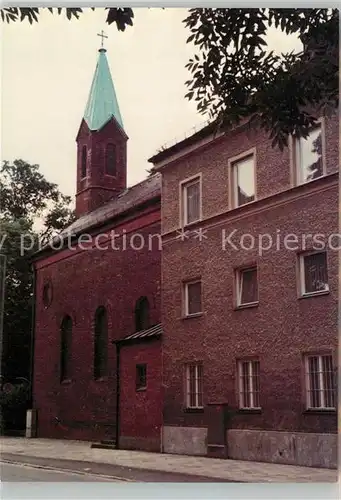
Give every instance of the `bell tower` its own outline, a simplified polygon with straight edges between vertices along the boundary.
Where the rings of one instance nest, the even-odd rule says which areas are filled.
[[[115,90],[106,55],[106,51],[103,47],[103,40],[105,36],[102,31],[102,46],[99,50],[99,55],[85,111],[76,140],[77,144],[77,178],[76,201],[76,215],[79,217],[96,209],[126,189],[127,159],[127,142],[128,138],[124,130]]]

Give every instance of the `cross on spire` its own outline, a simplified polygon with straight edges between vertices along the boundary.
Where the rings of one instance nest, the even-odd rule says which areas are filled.
[[[96,35],[101,37],[101,48],[103,48],[103,46],[104,38],[108,38],[107,34],[106,36],[105,34],[103,30],[102,29],[101,33],[100,33]]]

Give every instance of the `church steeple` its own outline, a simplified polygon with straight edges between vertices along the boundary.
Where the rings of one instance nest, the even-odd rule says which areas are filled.
[[[113,116],[123,130],[124,128],[118,104],[115,90],[110,71],[106,55],[106,50],[102,47],[99,51],[99,56],[89,95],[84,115],[84,118],[90,130],[98,130],[104,126]]]
[[[76,139],[78,148],[77,163],[77,178],[76,215],[80,216],[94,210],[121,192],[126,188],[126,162],[127,136],[124,130],[115,90],[106,55],[106,50],[102,47],[99,51],[99,55],[83,119]],[[103,32],[100,36],[104,37]]]

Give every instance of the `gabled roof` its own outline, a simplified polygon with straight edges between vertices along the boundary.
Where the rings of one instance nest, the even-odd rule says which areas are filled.
[[[115,196],[114,198],[95,210],[77,219],[60,234],[78,234],[93,227],[111,220],[111,219],[154,198],[160,197],[161,193],[161,174],[154,174],[141,182],[125,190],[120,194]]]
[[[86,107],[84,114],[84,118],[90,130],[92,131],[101,129],[113,116],[122,129],[124,128],[119,108],[115,90],[106,55],[106,50],[102,48],[99,51],[99,55]]]
[[[70,235],[79,235],[96,227],[108,223],[112,220],[131,211],[136,211],[141,206],[145,205],[150,202],[157,201],[161,196],[161,175],[157,173],[151,176],[139,183],[127,189],[120,194],[115,196],[114,198],[95,210],[77,219],[69,226],[62,231],[59,235],[52,239],[51,244],[55,241],[60,241],[60,237],[66,238]],[[50,248],[49,243],[34,254],[36,256],[41,252]]]

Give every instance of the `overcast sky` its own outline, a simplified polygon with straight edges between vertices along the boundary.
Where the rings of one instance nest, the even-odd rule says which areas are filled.
[[[101,9],[86,12],[78,20],[68,21],[63,17],[43,12],[39,22],[29,26],[28,22],[2,25],[2,159],[12,160],[19,158],[40,165],[42,171],[49,180],[57,183],[65,194],[73,195],[75,191],[76,161],[76,145],[75,140],[85,107],[97,60],[100,38],[96,35],[103,29],[109,37],[105,42],[108,60],[116,90],[125,129],[129,137],[128,148],[128,186],[146,178],[147,159],[165,143],[180,139],[194,126],[202,124],[205,118],[197,113],[195,106],[184,98],[186,91],[184,83],[190,75],[184,67],[192,52],[192,47],[186,44],[188,33],[181,22],[186,16],[186,9],[151,9],[141,8],[135,10],[134,28],[128,27],[125,32],[118,32],[115,25],[105,25],[106,13]],[[297,40],[272,30],[268,43],[279,52],[297,48]]]

